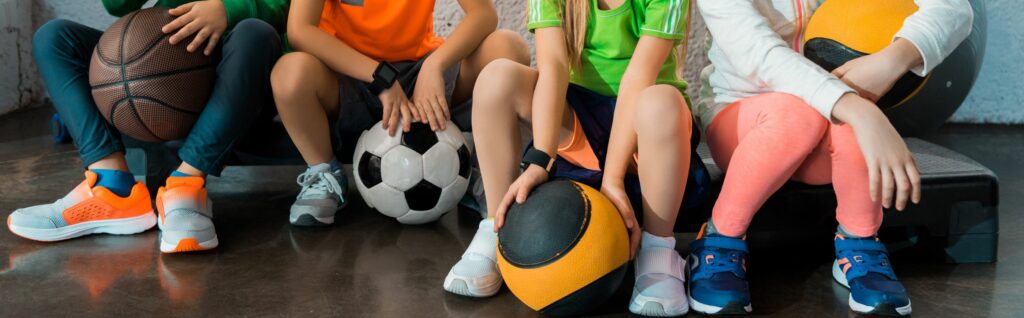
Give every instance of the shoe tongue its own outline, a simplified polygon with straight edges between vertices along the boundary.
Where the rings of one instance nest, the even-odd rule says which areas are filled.
[[[169,189],[181,186],[194,187],[199,188],[203,187],[205,183],[205,179],[201,177],[193,176],[171,176],[166,180],[165,187]]]

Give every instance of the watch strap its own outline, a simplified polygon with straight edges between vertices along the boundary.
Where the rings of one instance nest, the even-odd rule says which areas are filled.
[[[531,147],[524,154],[521,164],[521,169],[525,170],[530,165],[536,165],[548,172],[549,176],[553,175],[555,168],[555,158],[540,150]]]

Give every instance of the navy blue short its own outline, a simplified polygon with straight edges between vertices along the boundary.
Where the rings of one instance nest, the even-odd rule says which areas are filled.
[[[601,166],[604,166],[616,103],[616,97],[604,96],[590,90],[574,84],[570,84],[567,91],[567,103],[573,110]],[[707,170],[696,151],[701,138],[698,124],[694,121],[690,138],[691,150],[690,170],[681,210],[685,210],[698,206],[707,199],[709,192],[710,178]],[[565,178],[577,181],[599,189],[603,175],[602,171],[587,169],[574,165],[560,157],[556,159],[555,178]],[[638,176],[628,173],[624,181],[627,188],[627,194],[636,211],[642,211],[641,202],[642,202],[640,182]]]

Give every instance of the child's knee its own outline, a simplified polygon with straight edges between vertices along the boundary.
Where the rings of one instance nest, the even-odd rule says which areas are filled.
[[[38,29],[33,36],[32,49],[33,56],[38,60],[54,50],[60,50],[62,44],[67,44],[66,34],[69,29],[73,27],[76,23],[63,19],[55,19],[47,22]]]
[[[281,57],[273,68],[271,75],[271,84],[273,93],[276,99],[286,101],[293,100],[306,94],[313,94],[313,85],[304,82],[307,74],[321,63],[317,58],[307,53],[301,52],[293,52]]]
[[[643,90],[638,97],[638,102],[635,107],[634,126],[639,133],[669,133],[676,134],[680,131],[690,131],[692,123],[690,112],[684,98],[677,88],[669,85],[654,85]]]
[[[281,49],[280,38],[274,27],[264,21],[253,18],[249,18],[237,23],[231,32],[230,41],[233,45],[237,45],[248,50],[261,49],[268,52],[280,52]]]
[[[481,45],[496,52],[503,52],[503,56],[521,64],[529,64],[530,60],[530,55],[529,46],[526,40],[519,34],[513,31],[505,29],[499,29],[489,35]]]
[[[514,91],[516,87],[516,75],[519,68],[524,67],[523,65],[514,61],[502,58],[493,61],[486,65],[481,72],[477,82],[474,88],[474,99],[482,102],[473,104],[475,109],[491,107],[507,104],[498,101],[506,100]]]

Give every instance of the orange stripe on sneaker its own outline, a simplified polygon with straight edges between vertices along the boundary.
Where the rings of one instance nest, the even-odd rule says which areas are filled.
[[[191,238],[186,238],[181,240],[180,240],[175,248],[171,253],[185,252],[202,251],[207,249],[199,245],[199,244],[195,239]]]

